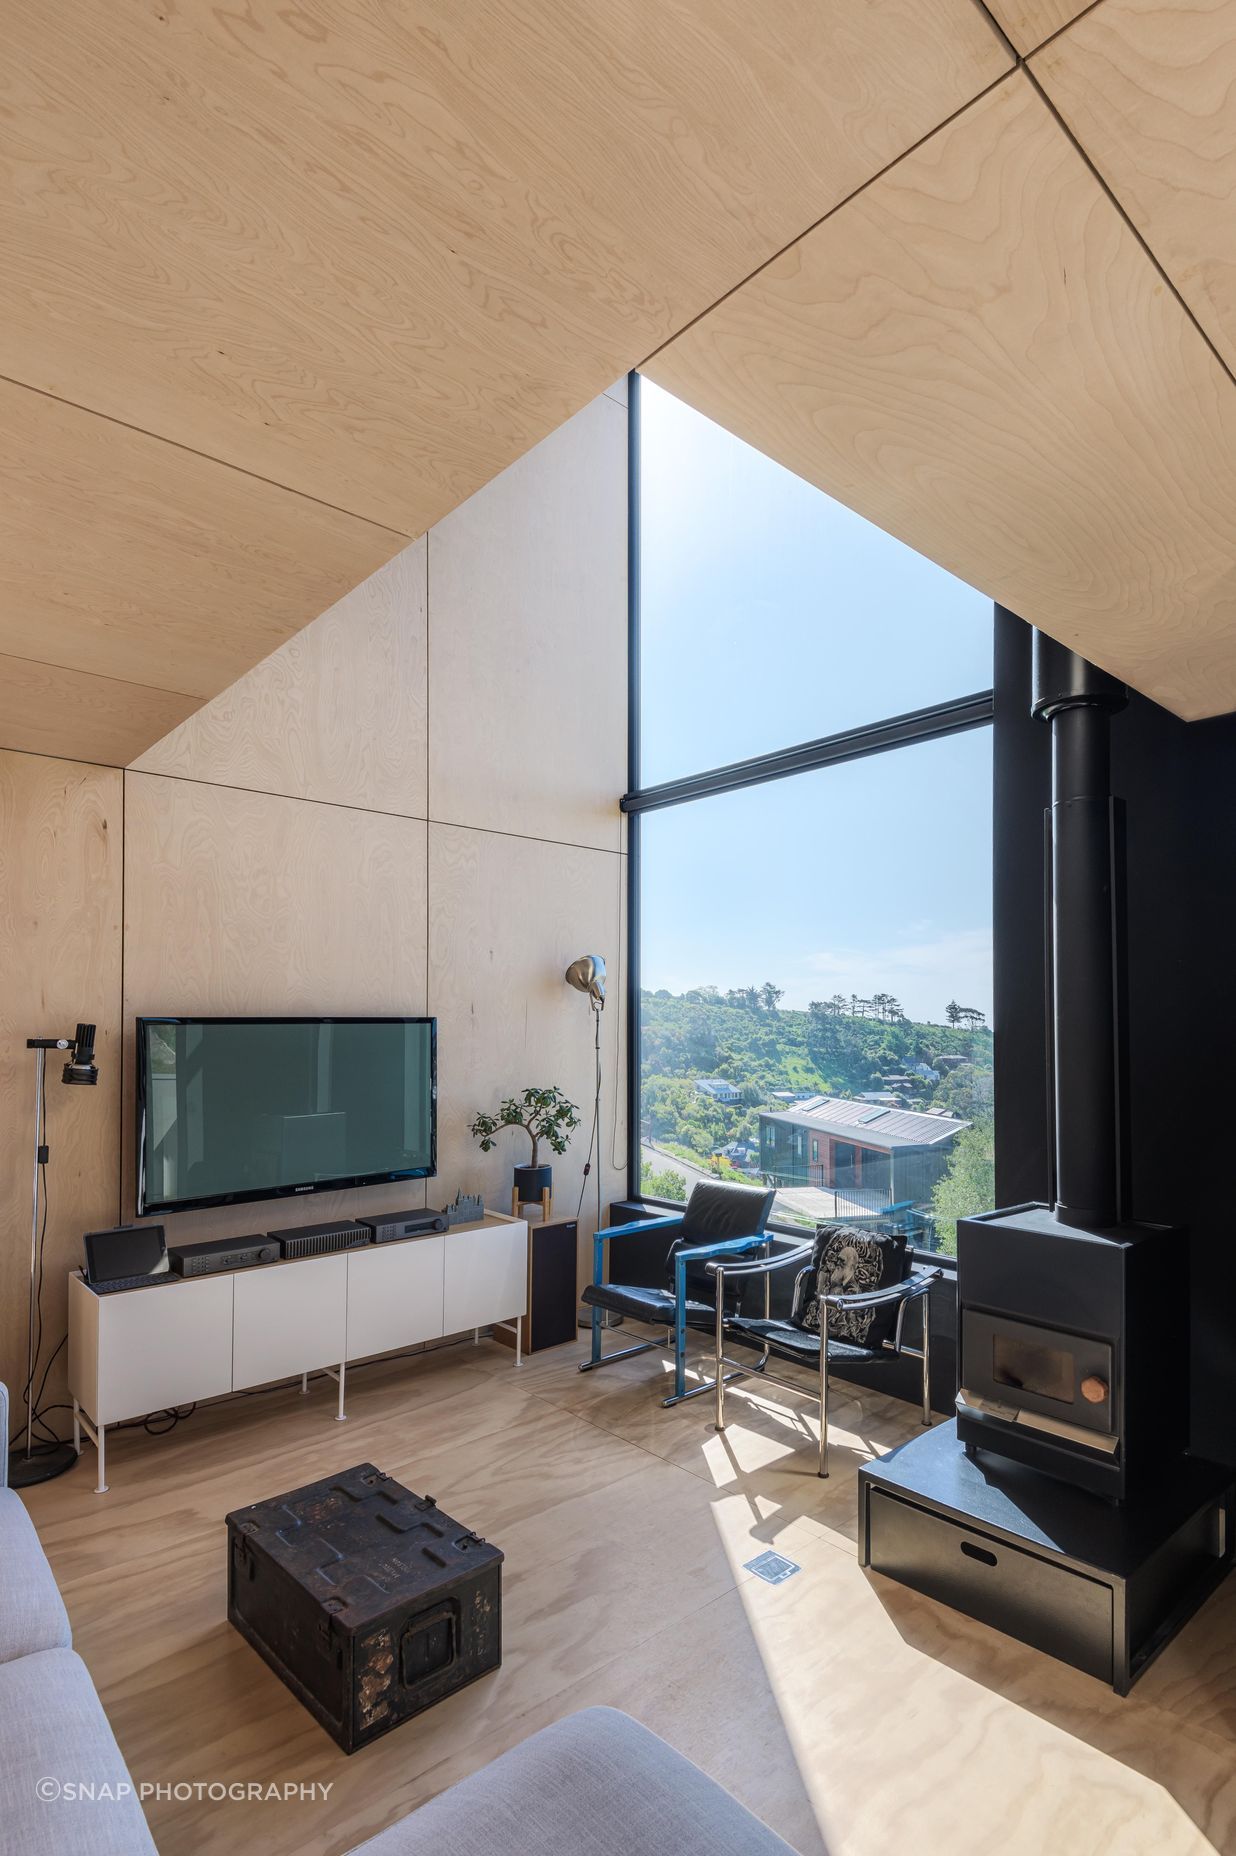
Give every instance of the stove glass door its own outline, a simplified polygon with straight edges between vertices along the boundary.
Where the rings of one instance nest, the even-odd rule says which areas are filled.
[[[962,1313],[962,1382],[969,1392],[998,1405],[1110,1436],[1114,1429],[1114,1365],[1112,1344],[967,1307]]]

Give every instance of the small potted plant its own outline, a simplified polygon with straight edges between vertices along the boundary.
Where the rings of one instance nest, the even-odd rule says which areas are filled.
[[[471,1125],[471,1131],[485,1153],[493,1149],[496,1135],[504,1128],[521,1128],[531,1140],[531,1163],[514,1167],[514,1183],[519,1203],[534,1203],[540,1200],[543,1192],[552,1190],[552,1166],[538,1163],[542,1145],[559,1155],[565,1152],[571,1135],[579,1124],[578,1110],[556,1086],[544,1088],[526,1088],[520,1097],[511,1097],[502,1102],[496,1114],[478,1113]]]

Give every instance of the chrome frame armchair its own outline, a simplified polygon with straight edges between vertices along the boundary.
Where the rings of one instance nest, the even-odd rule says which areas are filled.
[[[831,1348],[837,1350],[833,1356],[854,1358],[858,1352],[874,1360],[880,1352],[921,1359],[922,1426],[931,1426],[930,1389],[930,1287],[944,1275],[940,1267],[912,1264],[903,1282],[874,1292],[830,1293],[819,1296],[821,1315],[818,1355],[818,1398],[820,1407],[818,1476],[828,1477],[828,1378]],[[788,1358],[790,1364],[807,1365],[808,1358],[795,1358],[795,1348],[772,1337],[745,1338],[723,1310],[726,1278],[763,1275],[765,1282],[765,1310],[769,1305],[769,1279],[773,1271],[804,1264],[812,1255],[814,1240],[784,1254],[764,1260],[730,1265],[719,1259],[705,1265],[716,1281],[715,1360],[716,1430],[725,1431],[725,1382],[742,1375],[741,1363],[727,1358],[724,1343],[727,1329],[739,1343],[764,1349],[755,1371],[762,1381],[799,1394],[812,1390],[809,1384],[780,1377],[766,1370],[770,1354]],[[861,1310],[888,1307],[899,1303],[893,1338],[882,1342],[881,1349],[856,1349],[849,1343],[829,1340],[827,1309]],[[903,1339],[905,1314],[912,1301],[922,1302],[922,1346],[914,1347]],[[814,1350],[805,1341],[800,1354],[808,1357]]]
[[[707,1334],[712,1328],[712,1309],[700,1306],[692,1319],[693,1304],[687,1293],[687,1265],[701,1263],[712,1269],[715,1260],[746,1255],[759,1248],[767,1255],[772,1240],[764,1233],[713,1241],[679,1249],[674,1256],[674,1281],[672,1317],[667,1326],[667,1341],[647,1340],[606,1353],[601,1350],[606,1307],[590,1301],[587,1288],[583,1297],[591,1308],[591,1356],[578,1366],[582,1373],[652,1350],[671,1353],[674,1361],[674,1391],[660,1402],[666,1408],[711,1390],[714,1382],[707,1378],[689,1389],[686,1384],[686,1345],[688,1326]],[[685,1214],[672,1214],[599,1230],[593,1236],[593,1271],[590,1289],[609,1289],[604,1280],[605,1246],[619,1238],[663,1229],[668,1238],[682,1229]],[[635,1319],[656,1322],[660,1316],[655,1310],[620,1309]],[[737,1365],[727,1376],[731,1379],[744,1378],[760,1368]],[[668,1304],[669,1291],[649,1293]],[[765,1307],[769,1306],[769,1291],[766,1284]]]

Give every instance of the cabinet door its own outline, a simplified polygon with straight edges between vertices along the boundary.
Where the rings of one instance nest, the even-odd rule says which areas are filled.
[[[232,1389],[233,1277],[223,1276],[122,1292],[98,1298],[98,1411],[89,1412],[89,1390],[79,1392],[90,1416],[100,1423],[108,1424],[227,1393]]]
[[[239,1388],[284,1378],[343,1361],[346,1343],[347,1255],[339,1254],[257,1268],[236,1273],[233,1348],[233,1384]]]
[[[424,1237],[374,1246],[348,1253],[347,1337],[346,1356],[350,1360],[417,1344],[443,1335],[443,1300],[444,1234],[432,1234]]]
[[[449,1335],[501,1321],[510,1321],[524,1312],[527,1296],[527,1225],[521,1222],[446,1233],[445,1244],[443,1332]]]

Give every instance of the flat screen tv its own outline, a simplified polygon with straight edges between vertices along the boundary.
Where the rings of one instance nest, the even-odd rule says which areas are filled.
[[[147,1017],[137,1019],[137,1214],[151,1215],[432,1176],[436,1171],[436,1020],[432,1018],[227,1018]]]

